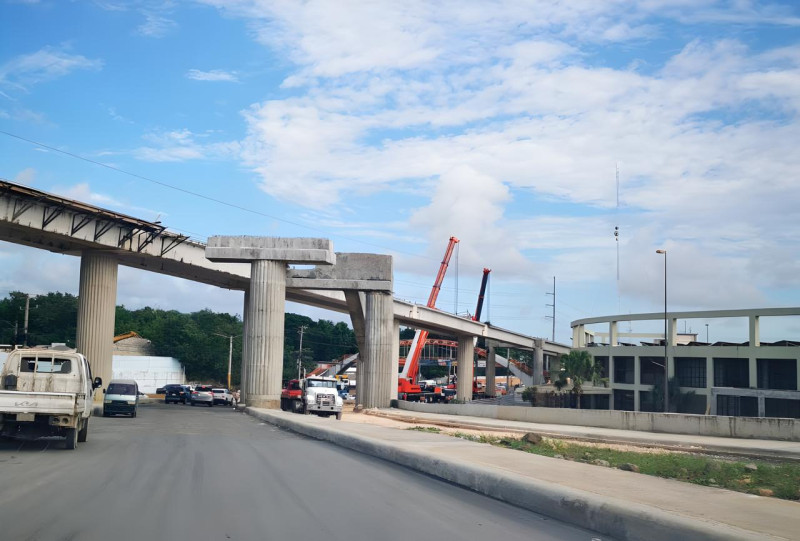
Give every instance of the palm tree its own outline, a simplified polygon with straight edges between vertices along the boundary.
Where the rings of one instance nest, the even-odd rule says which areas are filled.
[[[600,381],[600,367],[595,365],[593,357],[586,350],[572,350],[569,354],[561,357],[561,368],[557,374],[557,378],[553,380],[553,384],[559,392],[567,386],[570,379],[572,383],[572,388],[571,392],[575,394],[577,398],[577,406],[580,410],[580,397],[583,392],[582,387],[585,381],[590,381],[596,384]]]

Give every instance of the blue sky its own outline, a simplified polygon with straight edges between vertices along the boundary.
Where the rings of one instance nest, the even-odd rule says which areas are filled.
[[[486,314],[496,326],[549,337],[552,279],[557,279],[556,340],[569,343],[571,319],[620,313],[663,310],[663,260],[654,250],[669,250],[670,309],[692,310],[800,305],[800,152],[800,9],[796,2],[733,0],[392,2],[209,0],[195,2],[3,0],[0,9],[0,177],[146,219],[160,219],[168,228],[202,240],[216,234],[331,237],[336,250],[395,254],[396,297],[425,303],[449,236],[462,239],[437,305],[447,311],[474,312],[482,267],[493,268]],[[147,305],[185,311],[207,308],[241,314],[241,294],[122,268],[118,302],[133,308]],[[0,243],[0,291],[77,291],[78,260]],[[762,339],[800,337],[800,320],[762,330]],[[716,323],[711,339],[743,339],[737,326]],[[289,310],[337,320],[342,316],[291,305]],[[614,227],[621,227],[619,282]],[[705,334],[703,320],[687,324]],[[617,208],[615,168],[621,181]]]

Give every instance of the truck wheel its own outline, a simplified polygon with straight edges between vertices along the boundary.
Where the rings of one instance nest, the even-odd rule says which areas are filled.
[[[77,447],[78,439],[78,430],[75,428],[68,428],[63,430],[66,437],[65,444],[65,449],[73,450]]]
[[[337,412],[336,414],[336,418],[337,420],[341,420],[342,418],[342,412]]]
[[[85,442],[87,441],[88,429],[89,419],[87,418],[84,422],[82,427],[78,434],[77,438],[78,442]]]

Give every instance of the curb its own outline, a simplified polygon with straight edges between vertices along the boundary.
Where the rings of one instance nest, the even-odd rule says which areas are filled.
[[[624,540],[671,541],[682,538],[713,541],[728,541],[732,540],[751,541],[779,538],[736,528],[726,524],[684,516],[653,507],[586,492],[539,480],[516,476],[511,472],[499,469],[489,470],[477,467],[465,461],[428,455],[422,452],[404,449],[378,439],[352,434],[328,427],[303,422],[264,410],[245,407],[244,411],[249,415],[274,425],[311,437],[410,468],[504,502],[571,524]]]

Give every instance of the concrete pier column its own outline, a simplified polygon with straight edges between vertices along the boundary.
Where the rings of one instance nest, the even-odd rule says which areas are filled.
[[[382,408],[389,407],[391,398],[391,391],[394,383],[395,393],[397,385],[397,374],[392,372],[394,365],[392,358],[397,358],[393,351],[394,340],[392,334],[395,328],[393,317],[393,298],[389,293],[371,291],[366,293],[365,339],[367,347],[367,354],[362,365],[364,371],[359,374],[359,384],[362,394],[359,401],[365,408]]]
[[[492,397],[497,396],[496,389],[496,354],[493,346],[487,347],[487,353],[485,375],[486,395]]]
[[[283,363],[284,319],[287,279],[287,264],[294,263],[308,265],[333,265],[336,260],[330,241],[326,239],[216,236],[208,239],[205,254],[210,261],[251,264],[251,273],[246,302],[244,347],[246,352],[244,389],[248,406],[264,408],[279,408]]]
[[[249,307],[249,289],[245,289],[244,293],[243,312],[242,351],[242,355],[240,373],[240,404],[247,404],[246,387],[247,377],[248,379],[247,370],[248,362],[250,362],[248,332],[249,319],[248,315]]]
[[[544,382],[543,374],[544,366],[544,339],[534,339],[534,352],[532,381],[534,385],[542,385]]]
[[[458,341],[458,347],[457,386],[456,399],[463,402],[468,402],[472,400],[472,384],[474,372],[473,364],[474,356],[473,336],[459,336]]]
[[[279,408],[283,360],[286,265],[283,261],[257,260],[251,263],[251,277],[248,313],[248,323],[249,362],[247,369],[247,406],[263,408]]]
[[[76,342],[76,350],[85,355],[91,367],[94,377],[102,377],[104,389],[112,378],[112,354],[114,333],[118,267],[116,260],[100,252],[85,251],[81,257]],[[102,402],[104,396],[100,391],[94,394],[95,402]]]
[[[399,371],[400,325],[398,321],[394,321],[392,335],[392,375],[390,397],[391,400],[396,400],[398,397],[398,383],[397,385]]]

